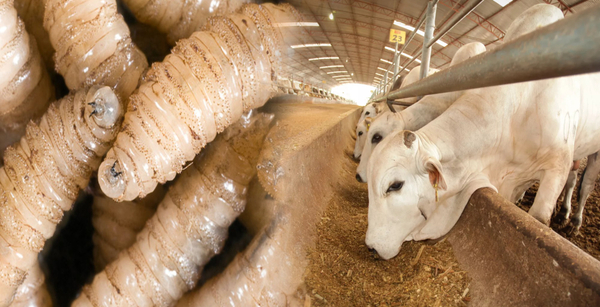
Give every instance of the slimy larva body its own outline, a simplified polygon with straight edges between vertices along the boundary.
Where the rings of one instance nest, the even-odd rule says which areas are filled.
[[[104,85],[111,86],[124,102],[127,98],[136,88],[139,82],[139,78],[148,65],[144,54],[132,43],[128,27],[123,18],[117,11],[116,0],[97,1],[91,0],[46,0],[46,5],[44,13],[44,28],[48,31],[51,43],[56,51],[54,56],[55,68],[64,78],[68,88],[72,90],[95,85]]]
[[[31,122],[26,126],[26,133],[19,142],[8,148],[4,154],[4,165],[0,170],[0,306],[6,306],[11,302],[19,285],[23,282],[32,266],[37,265],[37,255],[43,248],[46,240],[52,236],[65,211],[70,209],[77,196],[80,189],[86,187],[93,171],[97,169],[101,158],[107,151],[115,137],[122,113],[120,101],[109,87],[94,87],[75,92],[52,104],[37,123]]]
[[[192,33],[199,30],[205,23],[208,18],[213,15],[227,15],[233,13],[249,0],[211,0],[207,1],[197,0],[124,0],[125,3],[138,20],[155,28],[161,32],[167,34],[169,42],[173,45],[180,39],[186,38],[190,37]]]
[[[29,271],[25,280],[18,288],[13,301],[10,305],[10,307],[51,307],[52,303],[50,295],[46,287],[45,277],[39,266],[36,263]]]
[[[54,89],[51,83],[47,72],[43,64],[34,38],[27,33],[23,21],[19,18],[11,0],[0,0],[0,25],[3,29],[0,39],[0,155],[7,146],[18,140],[24,132],[25,126],[30,119],[35,119],[40,117],[54,98]]]
[[[226,17],[214,17],[209,19],[203,31],[196,32],[188,39],[180,40],[163,62],[153,64],[138,91],[131,96],[122,131],[100,167],[98,178],[101,189],[108,196],[117,200],[129,200],[144,196],[154,190],[157,184],[172,180],[197,153],[220,132],[232,123],[238,120],[243,112],[263,105],[275,91],[274,78],[278,72],[281,49],[281,33],[273,25],[275,15],[282,15],[294,20],[293,7],[287,6],[245,4],[239,12]]]
[[[97,275],[91,285],[85,286],[79,298],[74,302],[73,306],[170,306],[186,292],[193,288],[199,278],[203,267],[223,246],[230,225],[245,208],[247,188],[249,183],[256,172],[256,163],[273,115],[259,114],[246,116],[230,127],[208,146],[203,155],[199,155],[170,188],[154,215],[138,235],[136,243],[119,254],[118,258]]]
[[[22,19],[26,26],[28,33],[34,37],[38,46],[38,49],[45,64],[47,70],[54,71],[54,63],[53,56],[55,51],[50,41],[48,33],[43,27],[44,9],[46,0],[14,0],[14,5],[20,18]]]
[[[137,199],[133,201],[126,201],[118,203],[102,194],[94,196],[92,207],[92,223],[94,227],[93,241],[94,245],[94,264],[97,272],[103,270],[106,265],[116,259],[120,252],[135,243],[136,236],[144,227],[148,219],[152,217],[156,211],[158,205],[165,195],[166,189],[160,184],[156,190],[143,199]]]

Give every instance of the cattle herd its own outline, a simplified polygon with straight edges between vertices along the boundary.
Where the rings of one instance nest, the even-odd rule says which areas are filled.
[[[587,74],[425,96],[409,107],[391,112],[384,103],[371,103],[364,108],[356,128],[357,139],[353,157],[361,159],[356,174],[357,181],[368,183],[369,206],[366,244],[386,260],[398,255],[403,242],[413,240],[437,239],[448,233],[458,220],[470,197],[479,188],[490,187],[512,202],[518,201],[529,187],[539,181],[539,189],[529,214],[544,224],[548,224],[562,190],[566,190],[565,201],[559,215],[577,231],[581,225],[583,208],[600,172],[600,165],[598,157],[600,129],[598,99],[598,90],[594,85],[600,84],[600,74]],[[539,4],[523,12],[510,26],[504,41],[510,41],[563,18],[563,13],[553,5]],[[579,160],[586,157],[588,161],[583,177],[578,200],[578,210],[569,220],[571,209],[570,199],[576,182]],[[487,51],[481,43],[471,43],[459,48],[450,66]],[[402,81],[401,88],[417,80],[417,67]]]

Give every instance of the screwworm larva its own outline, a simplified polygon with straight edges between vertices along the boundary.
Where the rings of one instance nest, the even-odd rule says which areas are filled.
[[[38,264],[35,264],[29,271],[25,280],[19,287],[13,301],[10,305],[10,307],[48,307],[52,306],[50,295],[46,287],[45,277]]]
[[[50,41],[48,33],[43,27],[44,9],[46,0],[14,0],[14,4],[19,16],[23,21],[27,29],[28,33],[34,37],[38,46],[38,49],[45,64],[46,69],[54,70],[54,60],[53,62],[54,49]]]
[[[97,271],[101,271],[109,263],[116,259],[119,252],[131,246],[135,241],[137,233],[142,230],[147,221],[156,211],[158,205],[165,195],[166,189],[160,184],[156,190],[143,199],[137,199],[133,201],[126,201],[118,203],[100,193],[94,196],[92,207],[92,223],[94,227],[93,241],[94,245],[94,264]]]
[[[196,32],[188,39],[180,40],[163,62],[153,64],[137,92],[131,96],[124,123],[115,143],[100,167],[98,177],[101,189],[108,196],[117,200],[129,200],[144,196],[154,190],[157,184],[172,180],[186,162],[192,160],[197,153],[220,132],[240,117],[243,111],[263,105],[275,91],[274,81],[279,67],[278,59],[282,51],[280,31],[273,26],[273,16],[281,15],[294,20],[294,8],[288,5],[267,5],[246,4],[235,14],[224,17],[213,17],[208,20],[203,31]]]
[[[250,2],[247,0],[172,0],[168,1],[144,0],[124,0],[124,2],[138,20],[153,27],[166,34],[169,41],[173,46],[179,39],[191,37],[192,33],[200,29],[211,15],[226,15],[236,11],[245,3]]]
[[[43,247],[47,239],[52,236],[65,211],[70,209],[77,196],[80,189],[86,187],[92,172],[98,167],[101,158],[109,148],[116,135],[122,113],[121,105],[117,97],[109,87],[94,86],[89,89],[79,90],[50,105],[38,123],[30,122],[26,127],[26,132],[21,141],[6,149],[4,156],[4,165],[0,170],[0,306],[6,306],[12,301],[18,286],[22,283],[31,267],[37,264],[37,255]]]
[[[117,11],[116,0],[97,1],[91,0],[46,0],[44,15],[44,27],[49,33],[50,41],[56,52],[54,56],[55,68],[64,78],[68,88],[72,90],[90,86],[95,84],[111,86],[125,103],[127,98],[136,88],[139,82],[139,78],[148,65],[145,55],[132,43],[128,27],[123,18]]]
[[[122,253],[101,272],[96,275],[92,284],[85,287],[73,306],[167,306],[172,304],[195,285],[203,267],[223,246],[229,226],[245,208],[247,187],[256,172],[256,163],[273,115],[249,113],[218,136],[207,148],[180,176],[170,188],[154,215],[138,235],[136,243]]]
[[[11,0],[0,0],[0,26],[2,30],[0,38],[0,156],[6,147],[20,138],[24,133],[25,126],[30,119],[35,119],[42,115],[54,97],[54,90],[42,61],[34,38],[27,33],[23,21],[19,18]]]

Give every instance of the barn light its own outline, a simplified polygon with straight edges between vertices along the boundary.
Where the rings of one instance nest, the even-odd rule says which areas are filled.
[[[292,45],[291,48],[295,49],[299,48],[314,47],[331,47],[331,44],[329,43],[318,43],[314,44],[308,44]]]
[[[391,72],[383,68],[379,67],[377,67],[377,69],[382,70],[387,72]]]
[[[281,27],[279,28],[288,27],[319,27],[319,26],[318,22],[284,22],[282,23],[275,23],[275,27]]]
[[[346,71],[334,71],[332,72],[327,72],[327,74],[331,74],[344,73],[349,73]]]
[[[375,75],[377,75],[383,77],[384,77],[384,75],[376,72]]]
[[[332,20],[334,19],[333,13],[330,13],[329,15],[329,19]]]
[[[309,61],[324,60],[332,60],[339,59],[339,57],[320,57],[316,58],[312,58],[308,59]]]
[[[394,64],[390,61],[386,60],[382,58],[381,60],[380,58],[381,61],[389,64]]]
[[[494,2],[495,2],[501,6],[503,7],[507,5],[509,3],[513,1],[511,0],[494,0]]]
[[[351,77],[352,76],[355,74],[351,73]]]
[[[350,75],[335,75],[337,76],[332,76],[332,78],[343,78],[350,77]]]
[[[325,66],[319,67],[320,69],[335,68],[344,67],[344,65],[328,65],[330,66]]]
[[[405,24],[399,21],[394,20],[393,24],[399,27],[406,29],[410,31],[413,31],[415,28],[411,26]],[[438,44],[442,46],[443,47],[449,45],[440,39],[436,41],[436,44]],[[417,34],[421,36],[424,36],[424,32],[421,30],[417,30]],[[493,0],[495,1],[497,0]]]

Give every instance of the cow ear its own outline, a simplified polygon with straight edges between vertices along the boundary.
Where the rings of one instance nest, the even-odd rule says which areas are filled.
[[[425,163],[425,169],[427,170],[430,182],[433,187],[437,187],[442,190],[446,190],[447,187],[442,171],[441,163],[436,159],[431,157],[432,158],[427,159]]]

